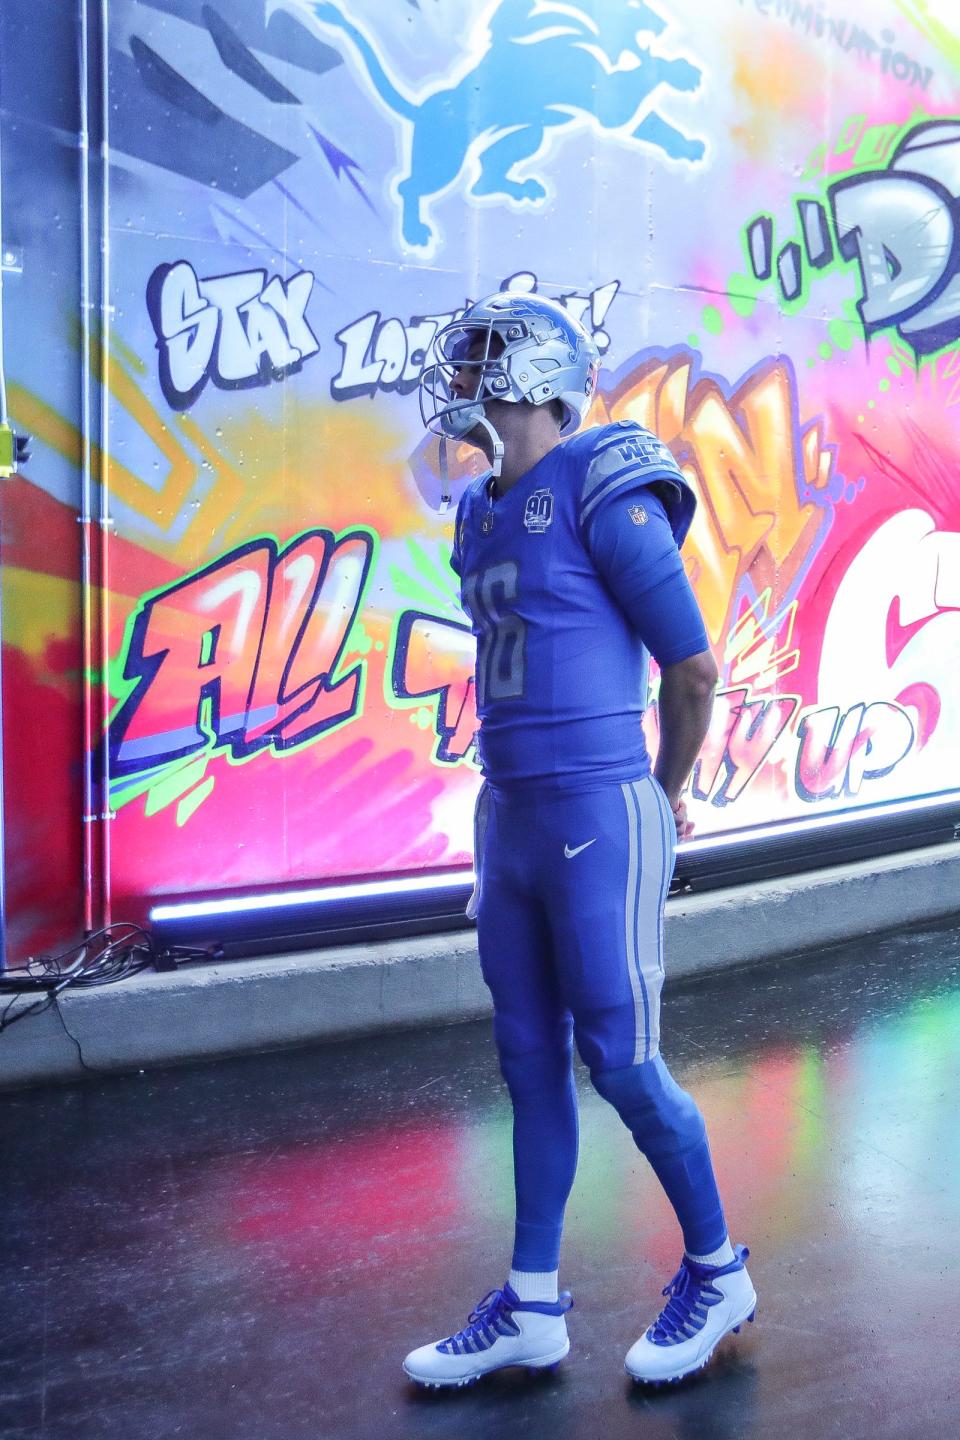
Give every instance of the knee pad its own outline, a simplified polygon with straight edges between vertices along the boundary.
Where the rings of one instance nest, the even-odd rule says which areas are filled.
[[[704,1142],[706,1133],[703,1118],[693,1098],[676,1083],[659,1054],[651,1060],[625,1068],[591,1072],[591,1079],[599,1094],[615,1108],[632,1134],[639,1149],[649,1157],[680,1158]]]

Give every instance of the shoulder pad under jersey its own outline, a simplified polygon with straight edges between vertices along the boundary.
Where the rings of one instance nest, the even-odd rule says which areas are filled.
[[[670,486],[669,499],[665,503],[677,543],[681,543],[689,528],[697,500],[668,446],[646,428],[632,421],[622,421],[597,428],[591,435],[592,443],[588,453],[584,454],[585,472],[579,494],[579,518],[581,525],[587,522],[598,507],[613,494],[657,482],[666,482]]]

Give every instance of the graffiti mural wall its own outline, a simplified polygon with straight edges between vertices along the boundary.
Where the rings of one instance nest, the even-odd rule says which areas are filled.
[[[153,897],[470,865],[476,769],[472,644],[449,562],[452,513],[440,514],[437,442],[423,434],[415,390],[438,328],[478,296],[505,285],[557,297],[594,332],[605,366],[590,422],[636,418],[668,443],[702,499],[685,554],[722,675],[712,728],[691,780],[689,807],[698,835],[960,786],[960,32],[939,0],[857,0],[819,5],[770,0],[609,0],[113,0],[102,20],[108,58],[86,77],[107,165],[91,164],[86,225],[103,283],[96,310],[83,306],[69,265],[85,229],[79,203],[81,103],[59,115],[33,50],[40,100],[3,97],[4,157],[34,144],[30,123],[56,142],[4,200],[4,235],[24,261],[5,285],[12,418],[35,436],[33,459],[5,495],[6,528],[24,536],[6,579],[5,697],[39,740],[92,694],[100,721],[86,758],[72,733],[51,750],[74,808],[85,759],[94,783],[92,823],[106,833],[95,888],[117,918],[143,918]],[[103,656],[79,675],[75,594],[63,590],[81,490],[82,412],[75,375],[86,354],[99,427],[94,462],[108,517],[101,575]],[[42,863],[30,846],[32,748],[6,749],[11,942],[25,954],[50,917],[35,907]],[[47,26],[46,45],[64,68],[76,61],[73,22],[38,21],[16,0],[1,28]],[[53,208],[76,228],[63,265],[44,266]],[[479,457],[457,452],[455,498]],[[647,732],[658,739],[655,671]]]

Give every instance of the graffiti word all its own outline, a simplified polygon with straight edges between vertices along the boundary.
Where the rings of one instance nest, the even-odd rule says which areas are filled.
[[[147,289],[147,306],[157,338],[160,384],[167,402],[174,410],[185,410],[195,402],[209,380],[221,389],[239,389],[265,385],[299,368],[303,361],[319,351],[320,346],[305,315],[314,284],[314,274],[301,271],[285,281],[260,269],[201,279],[186,260],[161,265],[152,273]]]
[[[163,765],[208,748],[226,748],[235,760],[271,746],[275,752],[291,750],[352,719],[361,709],[366,661],[343,664],[352,628],[360,612],[375,550],[374,534],[362,527],[337,535],[327,530],[310,531],[282,549],[269,539],[256,540],[146,600],[135,617],[124,659],[124,679],[136,683],[110,726],[111,763],[116,774],[133,773]]]
[[[835,243],[843,260],[858,265],[860,288],[858,308],[866,337],[891,327],[921,356],[939,351],[960,337],[960,119],[924,121],[906,132],[885,169],[858,172],[830,184],[826,193],[830,210],[817,200],[801,199],[796,203],[802,237],[785,242],[774,258],[773,221],[769,215],[758,216],[746,227],[746,244],[752,271],[758,280],[771,280],[775,268],[778,287],[785,301],[798,301],[806,287],[807,269],[820,273],[836,261]]]

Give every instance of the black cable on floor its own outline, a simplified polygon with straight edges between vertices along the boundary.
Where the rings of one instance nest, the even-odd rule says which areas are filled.
[[[40,1013],[52,1005],[52,996],[48,994],[10,1017],[10,1013],[17,1001],[23,998],[26,992],[19,992],[14,994],[0,1016],[0,1033],[9,1028],[15,1023],[34,1013]]]
[[[64,1031],[76,1048],[81,1067],[91,1073],[103,1074],[110,1073],[86,1063],[78,1038],[69,1030],[59,1003],[59,992],[70,987],[86,988],[115,983],[138,973],[157,963],[158,956],[152,935],[143,927],[132,922],[119,922],[91,934],[79,943],[55,954],[30,961],[27,966],[27,977],[38,985],[50,981],[46,994],[14,1013],[17,1002],[32,992],[28,988],[16,990],[0,1016],[0,1034],[28,1016],[42,1014],[53,1006]],[[99,941],[103,942],[98,951],[93,948]]]
[[[63,1013],[56,996],[53,996],[53,1005],[65,1033],[72,1042],[76,1048],[79,1062],[82,1068],[87,1072],[100,1075],[111,1073],[100,1067],[91,1066],[85,1061],[79,1041],[76,1036],[72,1034],[67,1026]]]

